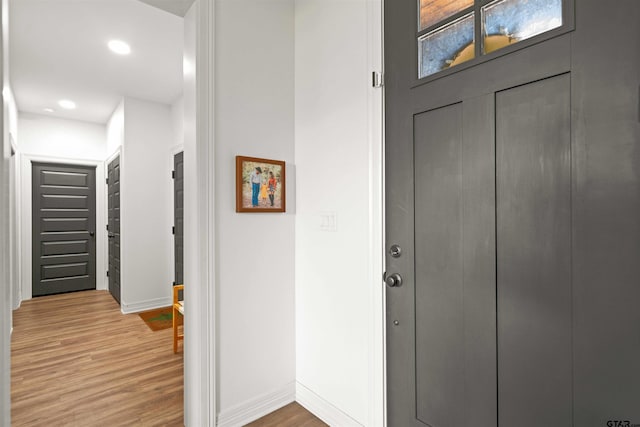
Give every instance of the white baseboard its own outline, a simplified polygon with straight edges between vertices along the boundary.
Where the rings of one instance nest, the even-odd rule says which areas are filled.
[[[128,314],[137,313],[158,308],[167,307],[172,306],[172,298],[170,295],[169,297],[159,298],[154,299],[140,302],[132,303],[126,303],[122,300],[121,307],[121,312],[124,314]]]
[[[296,386],[296,401],[305,408],[331,427],[364,427],[359,423],[348,415],[297,381]]]
[[[222,412],[218,415],[217,424],[218,427],[241,427],[266,415],[279,409],[295,400],[295,384],[291,383],[280,389],[255,398]]]
[[[13,304],[12,309],[13,311],[17,310],[21,307],[22,299],[20,296],[17,301],[17,303]]]

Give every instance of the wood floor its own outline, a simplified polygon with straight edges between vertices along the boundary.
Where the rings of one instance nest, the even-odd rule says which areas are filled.
[[[172,350],[172,329],[152,332],[137,315],[122,315],[117,304],[106,291],[86,291],[39,298],[24,302],[14,314],[14,329],[12,337],[12,423],[13,427],[64,426],[183,426],[183,353],[174,354]]]
[[[324,423],[296,402],[294,402],[266,416],[247,425],[246,427],[327,427],[327,424]]]
[[[12,337],[12,426],[100,427],[131,426],[151,427],[156,426],[183,426],[183,353],[174,354],[172,350],[172,329],[152,332],[136,314],[122,315],[118,305],[106,291],[87,291],[39,298],[23,302],[21,308],[14,312],[14,329]],[[327,425],[295,402],[248,425],[252,427],[322,427]]]

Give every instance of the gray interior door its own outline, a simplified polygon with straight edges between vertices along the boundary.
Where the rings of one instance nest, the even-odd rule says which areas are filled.
[[[174,156],[174,169],[173,173],[174,185],[174,260],[175,265],[174,268],[175,273],[174,284],[184,284],[183,274],[184,270],[184,153],[180,152]]]
[[[387,411],[389,427],[424,426],[606,426],[611,419],[640,424],[640,365],[633,361],[640,357],[640,315],[632,302],[640,299],[640,263],[632,261],[640,251],[640,129],[638,122],[639,29],[634,23],[640,13],[639,2],[623,1],[613,6],[590,0],[575,5],[575,30],[506,48],[504,55],[493,55],[421,81],[417,77],[417,9],[415,1],[385,2],[386,197]],[[613,304],[624,311],[623,318],[595,314],[609,311]],[[610,346],[614,344],[626,357],[613,356]],[[606,220],[613,205],[617,222]],[[593,42],[604,51],[594,56]]]
[[[108,164],[107,171],[108,215],[107,235],[108,237],[108,273],[109,291],[116,301],[120,303],[121,299],[121,287],[120,280],[121,276],[120,269],[120,258],[121,254],[120,247],[120,156],[118,156]]]
[[[41,163],[33,162],[32,168],[32,296],[38,296],[92,289],[96,289],[95,234],[96,213],[95,179],[95,167]]]

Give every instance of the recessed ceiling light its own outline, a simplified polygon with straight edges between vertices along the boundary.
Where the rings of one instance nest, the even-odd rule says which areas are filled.
[[[50,108],[44,108],[43,111],[49,113],[53,113],[54,111],[54,109]]]
[[[71,110],[76,108],[76,103],[70,100],[63,99],[58,102],[58,105],[63,108],[66,109]]]
[[[108,42],[108,47],[114,52],[121,55],[126,55],[130,54],[131,50],[130,46],[126,42],[119,40],[112,40]]]

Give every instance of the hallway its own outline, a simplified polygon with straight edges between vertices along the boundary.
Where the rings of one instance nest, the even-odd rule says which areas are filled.
[[[106,291],[87,291],[26,300],[14,314],[14,329],[12,337],[12,369],[11,374],[12,426],[134,426],[182,426],[183,412],[183,353],[172,354],[172,329],[152,332],[136,314],[122,315],[118,305]]]

